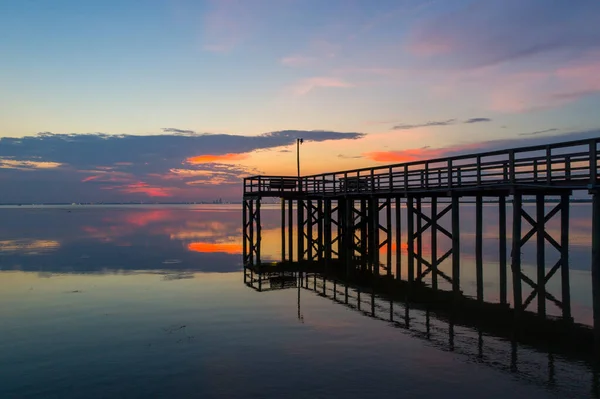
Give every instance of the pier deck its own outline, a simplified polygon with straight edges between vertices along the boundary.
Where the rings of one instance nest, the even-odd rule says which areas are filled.
[[[269,197],[281,198],[281,264],[324,262],[344,264],[346,268],[385,276],[412,291],[426,282],[432,291],[440,291],[442,285],[451,287],[445,301],[457,303],[461,297],[461,235],[460,204],[469,196],[475,204],[475,233],[476,303],[484,306],[483,231],[483,198],[497,198],[498,226],[498,276],[499,305],[519,318],[533,310],[540,319],[548,318],[547,304],[560,308],[563,323],[572,323],[569,275],[569,219],[570,197],[576,190],[592,196],[592,282],[594,317],[594,343],[600,356],[600,197],[598,193],[598,146],[600,138],[518,148],[299,177],[283,176],[255,176],[244,179],[243,234],[244,266],[261,265],[261,199]],[[527,276],[522,267],[522,248],[530,241],[536,245],[536,271]],[[512,223],[507,224],[507,201],[512,202]],[[523,208],[524,199],[535,201],[534,211]],[[559,292],[551,292],[548,284],[560,280]],[[558,231],[546,228],[554,218],[560,224]],[[401,248],[406,248],[408,264],[402,265]]]

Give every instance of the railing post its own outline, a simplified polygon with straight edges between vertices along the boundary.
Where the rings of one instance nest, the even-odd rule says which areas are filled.
[[[478,187],[480,184],[481,186],[481,156],[477,156],[476,161],[477,172],[476,177]]]
[[[262,190],[261,179],[261,176],[259,176],[258,179],[258,188],[259,194]]]
[[[408,190],[408,165],[405,164],[404,167],[404,189],[406,193]]]
[[[508,164],[509,170],[509,177],[510,183],[514,184],[516,181],[515,161],[515,157],[514,150],[509,150],[509,166]]]
[[[452,159],[449,159],[448,162],[447,166],[448,170],[447,175],[447,180],[448,188],[450,188],[451,189],[453,185],[453,172]]]
[[[393,169],[390,165],[389,169],[388,180],[389,180],[388,187],[389,191],[392,191],[393,189],[393,174],[392,169]]]
[[[552,181],[552,168],[551,151],[551,147],[548,145],[546,148],[546,182],[549,183]]]
[[[344,181],[343,179],[344,185],[344,193],[348,194],[347,193],[348,189],[348,174],[346,171],[344,174]]]
[[[370,173],[371,181],[371,192],[374,193],[375,191],[375,182],[374,169],[371,169],[371,175]],[[359,179],[358,185],[360,186],[360,181]]]
[[[595,187],[597,180],[597,156],[596,143],[596,139],[592,139],[589,146],[590,146],[589,150],[590,156],[589,166],[590,170],[590,189],[593,189]]]

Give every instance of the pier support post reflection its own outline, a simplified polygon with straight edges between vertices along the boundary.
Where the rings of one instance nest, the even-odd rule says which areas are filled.
[[[483,292],[483,203],[483,199],[482,195],[476,195],[476,231],[475,235],[476,241],[476,289],[478,302],[482,303],[484,295]]]
[[[408,251],[408,274],[407,279],[409,286],[413,283],[414,279],[414,262],[415,258],[414,237],[414,198],[411,196],[407,196],[407,233],[408,237],[407,241]]]
[[[562,300],[563,305],[562,314],[565,320],[571,321],[571,309],[570,290],[569,267],[569,206],[570,208],[569,197],[570,197],[568,193],[562,193],[560,202],[561,210],[561,231],[560,244],[561,248],[560,252],[561,272],[561,278]]]
[[[593,210],[592,233],[592,284],[593,306],[594,337],[595,351],[597,357],[600,358],[600,193],[597,191],[593,191]]]
[[[304,251],[305,253],[304,244],[304,240],[305,236],[304,229],[305,222],[304,213],[304,200],[298,200],[297,203],[297,259],[301,264],[304,259]]]
[[[288,209],[288,244],[289,248],[288,249],[289,259],[290,263],[293,262],[294,255],[293,249],[294,245],[293,244],[294,229],[293,220],[293,200],[291,199],[289,200]]]
[[[438,221],[437,206],[437,197],[431,197],[431,225],[430,229],[431,245],[431,262],[430,266],[431,270],[431,285],[434,290],[437,290],[438,286],[438,274],[437,267],[438,269],[437,246],[437,225]]]
[[[281,259],[283,263],[287,260],[286,257],[286,210],[285,208],[286,202],[284,199],[280,199],[281,211]]]
[[[522,193],[516,192],[513,196],[513,229],[512,240],[511,263],[511,267],[513,286],[513,307],[518,317],[522,307],[521,276],[521,223],[522,201]]]
[[[401,261],[402,257],[401,256],[402,238],[401,219],[401,198],[396,196],[395,201],[395,207],[396,212],[395,216],[396,232],[395,236],[396,242],[395,240],[396,250],[396,271],[395,276],[396,280],[401,280],[402,277],[401,272]]]
[[[545,198],[543,194],[538,194],[536,197],[536,214],[537,262],[537,307],[538,315],[545,317],[546,315],[546,284],[545,277],[546,277],[545,266]]]
[[[500,290],[499,294],[500,304],[507,304],[507,259],[506,255],[507,247],[506,237],[507,233],[506,228],[506,197],[502,194],[499,198],[499,282]]]
[[[451,217],[452,229],[452,289],[455,301],[459,298],[461,290],[460,289],[460,214],[460,204],[458,195],[452,195],[452,205],[451,203],[452,211]]]

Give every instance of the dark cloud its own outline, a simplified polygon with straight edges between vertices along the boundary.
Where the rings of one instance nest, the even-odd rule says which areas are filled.
[[[160,129],[165,133],[169,133],[184,134],[192,135],[197,134],[195,131],[191,130],[186,130],[174,128],[164,128]]]
[[[430,121],[425,123],[419,124],[400,124],[393,127],[394,130],[408,130],[423,127],[446,126],[453,125],[457,123],[457,119],[452,118],[454,119],[450,119],[442,121]],[[491,119],[482,117],[475,118],[470,118],[461,123],[469,124],[476,123],[489,122],[493,121]]]
[[[336,157],[344,159],[358,159],[363,157],[361,155],[355,156],[349,156],[341,154],[340,154]]]
[[[464,121],[465,124],[480,123],[485,122],[489,122],[493,121],[489,118],[480,117],[478,118],[471,118],[467,120]]]
[[[552,132],[560,130],[556,128],[551,128],[549,129],[543,130],[526,133],[520,133],[519,136],[532,136],[547,133]]]
[[[546,0],[492,0],[483,2],[461,2],[449,3],[445,11],[421,22],[415,27],[410,42],[410,47],[414,52],[434,57],[433,63],[438,56],[459,66],[486,66],[536,56],[552,56],[559,53],[562,57],[572,58],[600,47],[600,3],[596,0],[558,0],[550,2]]]
[[[159,200],[194,201],[217,196],[229,199],[239,199],[241,176],[262,173],[255,169],[232,164],[244,158],[243,154],[259,150],[292,145],[298,137],[317,142],[361,138],[364,134],[323,131],[310,131],[288,130],[254,136],[218,134],[178,133],[142,136],[124,135],[109,135],[104,133],[82,134],[56,134],[45,132],[29,137],[0,139],[0,182],[4,185],[10,185],[11,189],[0,192],[0,203],[30,202],[82,202],[146,200],[150,197]],[[209,156],[209,160],[190,164],[188,158]]]
[[[441,126],[446,126],[454,124],[456,121],[456,119],[447,119],[449,120],[441,121],[431,121],[426,123],[420,124],[400,124],[393,127],[394,130],[408,130],[422,127]]]

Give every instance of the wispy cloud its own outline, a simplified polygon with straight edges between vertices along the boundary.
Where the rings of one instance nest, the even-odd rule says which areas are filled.
[[[468,67],[493,65],[519,59],[560,53],[571,56],[600,48],[600,30],[596,28],[600,23],[600,3],[596,1],[574,1],[563,0],[551,3],[540,0],[494,0],[478,3],[457,2],[448,6],[446,11],[424,20],[418,24],[411,34],[408,49],[418,56],[432,57],[434,62],[444,61],[445,66],[451,65]]]
[[[556,128],[551,128],[549,129],[543,130],[526,133],[520,133],[519,136],[531,136],[543,134],[556,131],[560,130]]]
[[[305,95],[317,89],[322,88],[349,88],[354,86],[353,84],[344,80],[340,78],[332,77],[310,77],[302,80],[291,87],[292,92],[297,95]]]
[[[480,123],[486,122],[490,122],[493,121],[489,118],[480,117],[478,118],[471,118],[467,120],[464,121],[465,124]]]
[[[165,133],[187,134],[194,135],[192,134],[196,134],[196,132],[192,130],[188,130],[173,128],[162,128],[161,130]]]
[[[414,129],[422,127],[443,126],[453,125],[456,121],[456,119],[447,119],[449,120],[439,121],[432,121],[420,124],[400,124],[393,127],[394,130],[407,130]]]
[[[297,55],[293,55],[295,56],[288,56],[281,59],[280,62],[282,65],[290,67],[299,67],[306,66],[312,64],[315,60],[315,58],[313,57]]]

